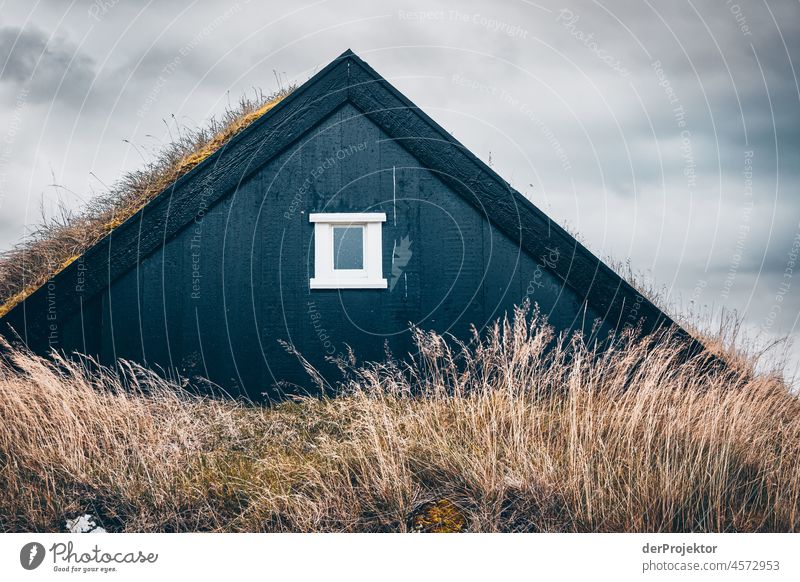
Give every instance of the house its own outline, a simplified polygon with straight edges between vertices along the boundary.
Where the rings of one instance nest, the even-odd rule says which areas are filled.
[[[558,331],[582,331],[600,338],[625,325],[641,325],[646,332],[671,322],[668,317],[476,157],[349,49],[169,188],[10,311],[1,321],[4,334],[15,332],[37,353],[53,349],[90,354],[111,365],[120,357],[187,377],[205,377],[234,393],[278,397],[277,382],[310,385],[301,361],[281,343],[286,341],[326,375],[335,376],[327,357],[345,354],[349,345],[360,360],[383,359],[387,347],[397,357],[412,351],[410,324],[468,339],[472,324],[480,329],[527,299],[538,305]]]

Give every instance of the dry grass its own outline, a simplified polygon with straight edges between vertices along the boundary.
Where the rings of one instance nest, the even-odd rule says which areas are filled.
[[[415,331],[420,356],[411,364],[381,363],[350,370],[350,382],[337,399],[301,399],[272,408],[192,396],[149,372],[127,365],[120,374],[62,360],[52,362],[12,349],[0,365],[0,530],[62,530],[66,516],[91,512],[109,529],[131,531],[453,531],[800,531],[800,403],[778,379],[732,369],[709,371],[703,358],[682,361],[680,345],[669,336],[619,340],[609,351],[598,353],[576,340],[553,343],[553,332],[534,314],[530,326],[519,313],[513,321],[500,322],[477,347],[453,349],[437,334]]]
[[[178,137],[159,152],[157,156],[142,169],[128,174],[104,194],[93,196],[89,205],[81,213],[72,213],[62,208],[55,216],[45,217],[26,238],[10,250],[0,254],[0,318],[34,291],[75,260],[88,249],[132,216],[160,193],[228,142],[231,138],[273,107],[295,88],[291,86],[268,95],[256,91],[255,97],[242,97],[237,105],[230,107],[220,119],[213,119],[204,127],[195,130],[183,128],[178,131]]]

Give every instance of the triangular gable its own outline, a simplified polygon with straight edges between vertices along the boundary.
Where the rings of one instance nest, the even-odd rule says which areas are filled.
[[[52,279],[51,284],[60,289],[81,289],[81,293],[59,294],[59,318],[78,312],[86,301],[97,295],[195,219],[201,198],[208,206],[234,191],[258,169],[286,149],[344,103],[349,102],[470,203],[495,226],[581,296],[614,327],[641,322],[646,332],[673,321],[512,187],[349,49],[220,149],[172,185]],[[48,306],[48,293],[45,285],[6,315],[4,321],[26,336],[40,337],[47,332],[45,318],[35,317],[26,322],[25,312],[45,313]]]

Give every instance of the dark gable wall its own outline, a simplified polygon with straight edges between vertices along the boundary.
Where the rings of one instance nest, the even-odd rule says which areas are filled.
[[[575,293],[561,285],[543,266],[549,257],[531,257],[489,224],[483,216],[350,105],[346,105],[210,209],[198,194],[198,219],[117,281],[101,296],[84,305],[83,318],[75,317],[60,331],[61,349],[98,353],[106,364],[123,357],[188,377],[204,376],[234,392],[277,395],[275,384],[282,380],[308,388],[312,385],[295,356],[288,353],[278,340],[290,341],[312,363],[332,378],[336,377],[324,356],[342,354],[350,344],[360,360],[385,358],[385,341],[398,357],[412,351],[408,323],[468,338],[471,323],[481,328],[529,297],[559,329],[591,328],[598,314],[587,309]],[[309,290],[308,279],[313,273],[313,225],[308,222],[309,212],[386,212],[387,220],[383,225],[383,265],[391,290]]]

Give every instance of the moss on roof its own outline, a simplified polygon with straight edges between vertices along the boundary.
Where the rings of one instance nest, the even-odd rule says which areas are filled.
[[[9,250],[0,254],[0,318],[5,315],[54,276],[80,257],[86,251],[126,221],[172,184],[226,144],[229,140],[271,109],[293,90],[292,86],[267,95],[257,91],[253,98],[243,96],[236,105],[228,108],[221,118],[212,118],[205,127],[181,131],[179,138],[161,149],[145,167],[127,174],[106,192],[94,197],[83,211],[73,213],[62,209],[57,216],[43,219],[25,238]]]

